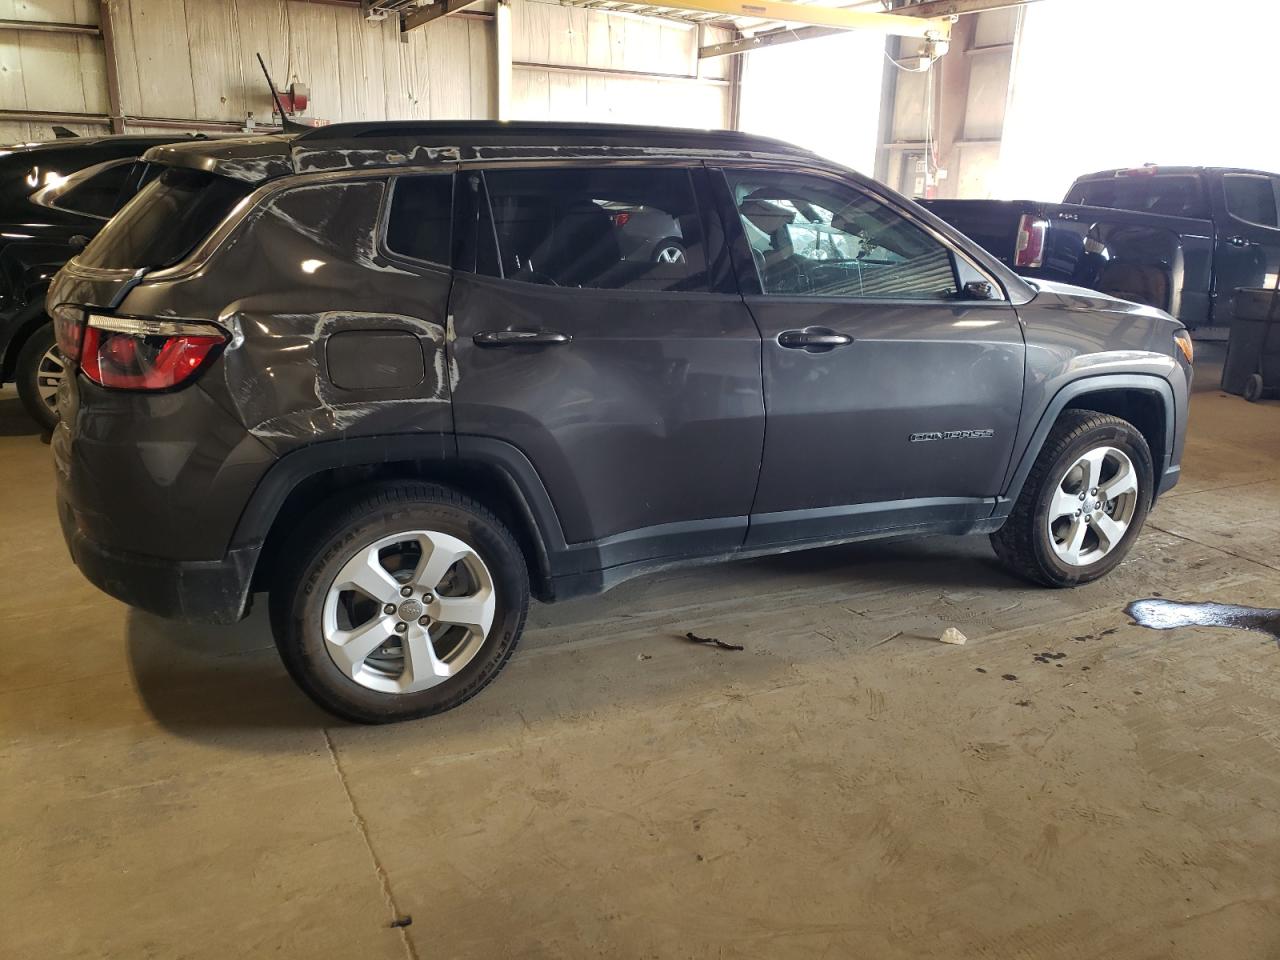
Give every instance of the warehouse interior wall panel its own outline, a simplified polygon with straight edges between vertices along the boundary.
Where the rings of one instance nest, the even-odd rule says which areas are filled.
[[[82,113],[104,113],[106,109],[105,61],[101,42],[94,36],[10,30],[0,30],[0,109]],[[97,3],[92,0],[0,0],[0,19],[97,24]]]
[[[514,119],[648,123],[696,127],[728,127],[729,87],[724,81],[727,57],[709,61],[699,74],[699,30],[691,25],[531,0],[512,0],[512,50],[513,62],[512,111]],[[730,39],[728,30],[708,28],[702,33],[704,46]],[[598,73],[609,70],[668,75],[661,77]],[[534,65],[555,65],[553,70]]]
[[[243,124],[251,114],[254,123],[271,124],[273,104],[255,56],[260,52],[280,90],[297,81],[309,87],[312,102],[303,115],[331,121],[401,119],[490,118],[496,116],[494,27],[485,19],[449,16],[409,32],[403,42],[396,18],[366,22],[357,7],[293,0],[110,0],[123,112],[130,132],[141,132],[150,118]],[[698,46],[731,40],[731,31],[529,0],[513,0],[513,116],[517,118],[648,122],[718,128],[730,124],[729,58],[698,61]],[[109,111],[103,41],[97,36],[0,30],[0,110],[106,115]],[[99,10],[95,0],[0,0],[0,18],[94,24]],[[0,133],[8,142],[52,137],[50,125],[34,119],[0,124]],[[81,125],[87,133],[106,133],[105,120]]]

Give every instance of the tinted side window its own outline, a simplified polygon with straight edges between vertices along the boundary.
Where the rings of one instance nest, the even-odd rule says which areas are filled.
[[[453,184],[452,174],[398,177],[395,182],[387,221],[386,236],[387,248],[394,252],[417,259],[446,265],[450,264]]]
[[[1141,174],[1116,178],[1079,181],[1072,188],[1065,202],[1182,217],[1204,218],[1209,216],[1199,178],[1194,176]]]
[[[108,168],[88,178],[57,198],[53,205],[62,209],[102,218],[110,218],[120,206],[122,199],[128,199],[122,196],[123,189],[129,180],[133,167],[131,163],[122,163]]]
[[[1261,175],[1224,175],[1224,185],[1228,211],[1237,218],[1256,224],[1274,227],[1278,225],[1277,212],[1277,181]]]
[[[646,291],[705,292],[708,288],[703,235],[690,174],[686,169],[633,167],[491,170],[485,174],[493,226],[499,253],[497,265],[479,257],[476,271],[520,281],[553,286]]]
[[[130,200],[76,258],[86,266],[111,269],[146,267],[159,268],[177,263],[211,232],[253,188],[252,184],[186,168],[165,168],[162,173]]]
[[[907,299],[941,299],[957,295],[958,287],[952,255],[947,247],[900,214],[848,184],[820,177],[767,171],[725,171],[765,294]]]

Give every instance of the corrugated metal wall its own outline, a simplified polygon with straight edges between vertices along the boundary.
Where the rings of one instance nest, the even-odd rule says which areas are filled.
[[[493,25],[486,20],[446,17],[414,31],[402,43],[397,22],[367,23],[355,7],[289,0],[111,0],[123,112],[133,133],[150,129],[147,119],[244,122],[250,112],[259,123],[270,123],[272,105],[254,55],[261,52],[279,86],[298,79],[310,88],[313,103],[307,114],[333,121],[364,119],[486,118],[494,116]],[[729,97],[725,60],[715,60],[698,76],[697,29],[645,18],[576,9],[532,0],[513,0],[513,115],[530,119],[589,119],[713,126],[727,125]],[[104,115],[108,112],[105,60],[101,38],[0,29],[0,110]],[[97,24],[97,0],[0,0],[0,18]],[[0,143],[51,137],[50,122],[0,119]],[[63,122],[78,133],[103,133],[104,124]],[[708,31],[704,43],[725,39],[723,31]]]

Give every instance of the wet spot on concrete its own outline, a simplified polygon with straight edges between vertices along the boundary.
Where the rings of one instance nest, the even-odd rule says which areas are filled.
[[[1033,660],[1040,663],[1047,663],[1051,661],[1060,660],[1065,658],[1067,654],[1060,652],[1043,652],[1034,655]]]
[[[1002,675],[1002,679],[1010,681],[1015,681],[1018,679],[1016,675],[1007,673]]]
[[[1280,645],[1280,609],[1253,607],[1212,602],[1195,603],[1149,598],[1131,602],[1125,610],[1137,625],[1159,630],[1167,630],[1185,626],[1227,627],[1266,633]]]

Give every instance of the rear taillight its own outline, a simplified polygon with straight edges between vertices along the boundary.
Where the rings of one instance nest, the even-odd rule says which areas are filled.
[[[1019,220],[1014,263],[1015,267],[1038,268],[1043,262],[1046,235],[1048,228],[1048,221],[1024,214]]]
[[[55,338],[59,351],[68,363],[74,366],[79,357],[85,322],[85,314],[82,309],[63,304],[53,308],[51,312]]]
[[[225,332],[211,324],[188,321],[176,321],[95,315],[90,314],[85,330],[80,355],[81,372],[92,381],[108,388],[140,390],[161,390],[174,387],[191,378],[227,340]]]

